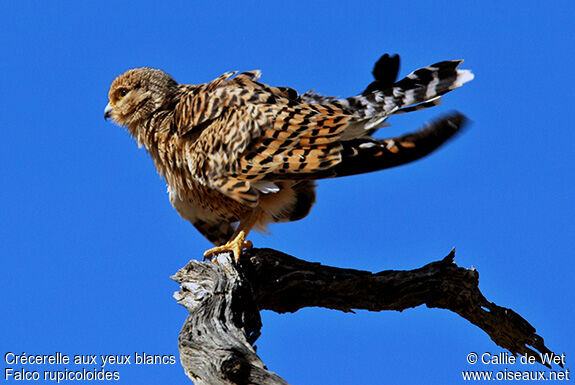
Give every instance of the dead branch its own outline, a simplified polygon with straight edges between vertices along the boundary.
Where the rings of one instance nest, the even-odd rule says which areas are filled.
[[[287,384],[277,374],[268,371],[251,346],[258,337],[261,326],[259,310],[268,309],[279,313],[294,312],[303,307],[323,307],[348,312],[354,309],[363,309],[372,311],[393,310],[400,311],[425,304],[429,307],[448,309],[458,314],[486,332],[495,343],[515,354],[530,354],[541,363],[538,353],[551,353],[533,327],[513,310],[501,307],[487,300],[478,289],[479,275],[476,270],[459,267],[453,261],[456,252],[452,251],[447,257],[414,270],[404,271],[387,270],[376,273],[351,269],[344,269],[308,262],[271,249],[252,249],[244,254],[240,264],[235,264],[227,254],[218,255],[217,263],[192,261],[171,277],[182,286],[174,297],[190,311],[180,334],[179,345],[181,360],[187,375],[197,384]]]

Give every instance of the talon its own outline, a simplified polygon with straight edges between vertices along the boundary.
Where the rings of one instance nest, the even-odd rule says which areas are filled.
[[[210,259],[215,262],[214,256],[223,252],[232,252],[235,261],[238,262],[243,249],[252,249],[252,241],[245,241],[246,233],[242,230],[231,240],[224,245],[215,247],[208,250],[204,253],[204,260]]]

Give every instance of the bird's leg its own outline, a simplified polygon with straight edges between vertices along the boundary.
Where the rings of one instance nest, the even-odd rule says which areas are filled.
[[[245,239],[258,218],[258,210],[256,207],[245,220],[241,221],[231,238],[226,244],[209,249],[204,254],[204,260],[209,259],[223,252],[232,252],[236,262],[239,261],[240,256],[243,249],[250,249],[252,246],[252,242]]]

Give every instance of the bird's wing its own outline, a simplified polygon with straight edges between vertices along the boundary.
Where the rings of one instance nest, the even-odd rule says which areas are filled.
[[[241,203],[251,206],[257,205],[258,199],[258,194],[248,181],[241,180],[238,175],[240,156],[252,142],[258,139],[268,123],[266,116],[254,104],[238,105],[227,105],[219,115],[205,111],[210,118],[202,122],[202,126],[197,126],[191,130],[198,129],[202,131],[195,141],[190,145],[186,154],[188,166],[194,178],[201,184],[217,190]],[[215,110],[220,108],[215,105],[218,104],[207,101],[207,108],[213,105]]]
[[[243,204],[253,207],[257,206],[260,193],[276,192],[275,180],[315,179],[355,174],[394,166],[414,160],[432,151],[456,133],[463,124],[464,118],[455,114],[433,124],[416,135],[377,141],[365,135],[380,125],[390,115],[418,103],[428,103],[473,78],[469,71],[456,69],[461,61],[447,61],[415,71],[389,89],[325,104],[305,104],[292,89],[271,87],[258,82],[259,72],[244,73],[229,81],[233,73],[228,73],[190,93],[178,107],[175,122],[181,116],[177,129],[183,137],[191,137],[187,158],[188,167],[197,181]]]
[[[182,140],[185,149],[186,164],[194,179],[201,184],[217,190],[241,203],[252,207],[258,204],[258,192],[249,182],[240,178],[239,172],[240,168],[239,164],[241,156],[250,144],[257,140],[270,124],[269,118],[260,107],[264,103],[273,104],[278,99],[289,100],[289,90],[267,87],[257,82],[259,71],[243,73],[232,79],[234,72],[226,73],[209,83],[186,90],[174,110],[173,130]]]
[[[268,175],[309,174],[328,168],[339,162],[342,146],[337,141],[351,117],[340,108],[328,105],[310,105],[299,103],[297,93],[288,87],[271,87],[257,82],[259,72],[248,72],[231,79],[234,73],[228,73],[207,84],[195,88],[185,95],[176,107],[174,116],[175,130],[186,142],[186,163],[194,178],[200,183],[214,189],[239,202],[253,207],[257,205],[259,194],[274,191],[273,181],[266,182]]]
[[[435,122],[419,132],[385,140],[375,140],[369,136],[376,128],[381,126],[389,115],[430,107],[437,104],[442,95],[473,79],[473,74],[467,70],[458,70],[461,60],[444,61],[417,70],[395,83],[400,58],[384,55],[376,65],[373,73],[376,80],[363,94],[355,97],[330,101],[312,97],[311,100],[321,100],[322,104],[306,103],[262,106],[263,110],[270,109],[271,123],[247,148],[240,160],[241,175],[252,180],[297,179],[315,179],[348,175],[377,170],[409,162],[428,154],[454,135],[464,124],[465,120],[462,115],[455,113]]]

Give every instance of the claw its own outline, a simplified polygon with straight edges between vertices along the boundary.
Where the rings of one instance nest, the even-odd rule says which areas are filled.
[[[234,257],[235,261],[238,262],[243,249],[252,249],[252,242],[248,240],[247,242],[245,239],[247,234],[242,230],[231,240],[224,245],[215,247],[208,250],[204,253],[204,260],[208,259],[212,259],[212,262],[216,262],[214,258],[217,254],[224,252],[232,252]]]

